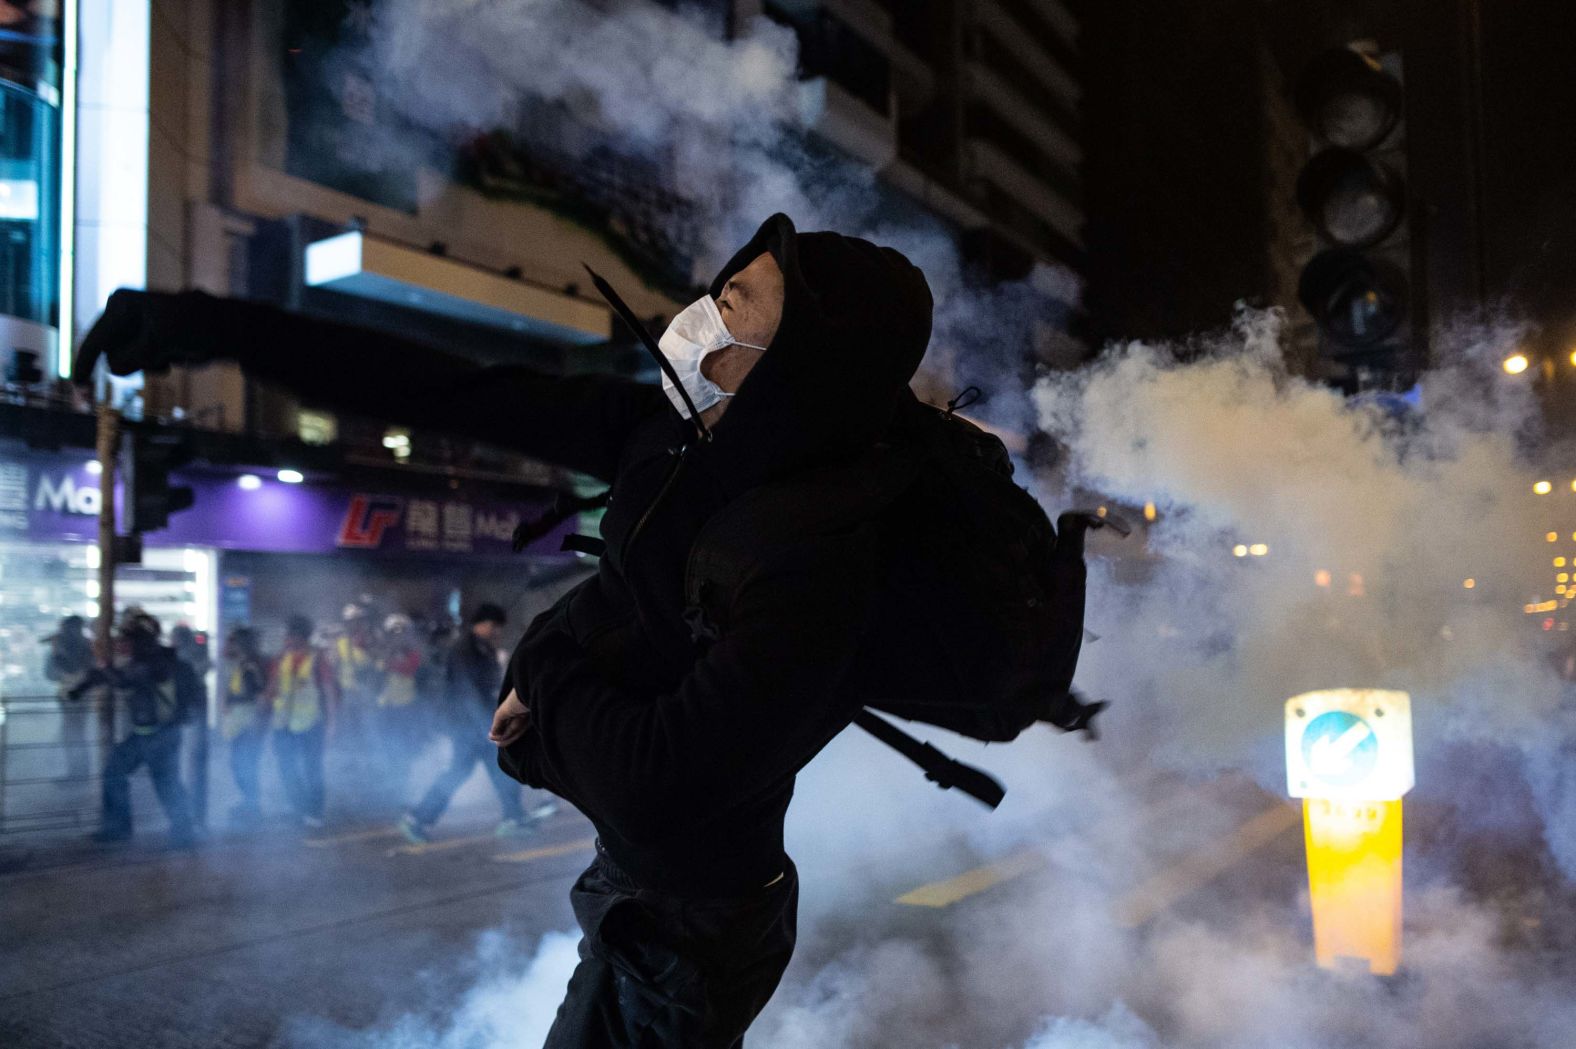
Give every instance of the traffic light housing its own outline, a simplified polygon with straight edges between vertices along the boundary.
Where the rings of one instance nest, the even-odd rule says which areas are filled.
[[[1314,154],[1298,175],[1296,201],[1317,235],[1318,249],[1301,272],[1297,295],[1319,328],[1321,354],[1350,366],[1357,387],[1404,389],[1413,385],[1423,354],[1413,347],[1420,329],[1414,303],[1406,178],[1404,93],[1398,56],[1373,54],[1354,45],[1329,49],[1309,62],[1297,80],[1293,101],[1314,142]]]
[[[126,530],[134,535],[166,528],[171,514],[190,508],[194,502],[194,492],[190,487],[170,484],[171,471],[190,462],[194,454],[188,437],[184,435],[134,430],[125,444],[127,452],[123,457],[122,467],[126,497]]]

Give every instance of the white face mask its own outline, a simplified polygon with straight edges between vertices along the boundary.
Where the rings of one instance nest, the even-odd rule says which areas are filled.
[[[705,357],[730,345],[738,345],[765,352],[766,347],[741,342],[731,336],[714,300],[707,294],[677,314],[659,340],[659,347],[670,361],[697,412],[703,412],[725,398],[733,395],[702,374],[701,365]],[[678,389],[664,372],[662,380],[663,389],[681,416],[688,417],[688,411]]]

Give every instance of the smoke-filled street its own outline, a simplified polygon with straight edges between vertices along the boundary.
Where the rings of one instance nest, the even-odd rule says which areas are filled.
[[[1530,821],[1519,834],[1474,834],[1458,816],[1432,806],[1415,814],[1408,973],[1380,983],[1310,967],[1297,809],[1237,776],[1188,781],[1135,768],[1119,777],[1075,752],[1056,756],[1074,767],[1055,777],[1058,802],[1034,812],[1006,812],[1011,827],[987,832],[963,805],[937,807],[928,826],[884,831],[916,802],[911,796],[871,799],[851,812],[830,777],[806,777],[806,821],[796,828],[812,929],[780,995],[760,1021],[767,1044],[1126,1046],[1217,1044],[1483,1045],[1508,1037],[1555,1046],[1568,1016],[1576,899],[1550,889]],[[565,813],[528,840],[499,842],[473,796],[443,838],[412,846],[383,824],[362,823],[303,838],[279,827],[183,855],[132,847],[107,858],[74,848],[5,878],[4,1038],[18,1045],[528,1046],[539,1043],[575,957],[572,918],[561,890],[592,854],[587,825]],[[846,775],[883,757],[851,746],[826,755]],[[835,835],[805,824],[825,818],[845,824]]]
[[[1425,0],[0,0],[0,1048],[54,1049],[1571,1049],[1576,1020],[1576,142],[1576,93],[1565,74],[1576,6]]]

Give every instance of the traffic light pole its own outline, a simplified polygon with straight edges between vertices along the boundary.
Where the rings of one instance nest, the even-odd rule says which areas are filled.
[[[106,665],[112,660],[112,633],[115,608],[114,594],[116,555],[115,481],[120,428],[120,413],[106,402],[100,402],[97,411],[97,456],[100,467],[100,502],[98,536],[99,559],[98,570],[98,614],[95,625],[95,651],[100,665]],[[99,738],[101,754],[107,755],[114,744],[114,703],[106,697],[99,707]]]

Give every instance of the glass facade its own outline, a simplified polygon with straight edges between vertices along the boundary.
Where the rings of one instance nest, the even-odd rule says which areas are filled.
[[[60,271],[61,99],[59,18],[30,14],[0,26],[0,314],[47,326],[57,327]]]

